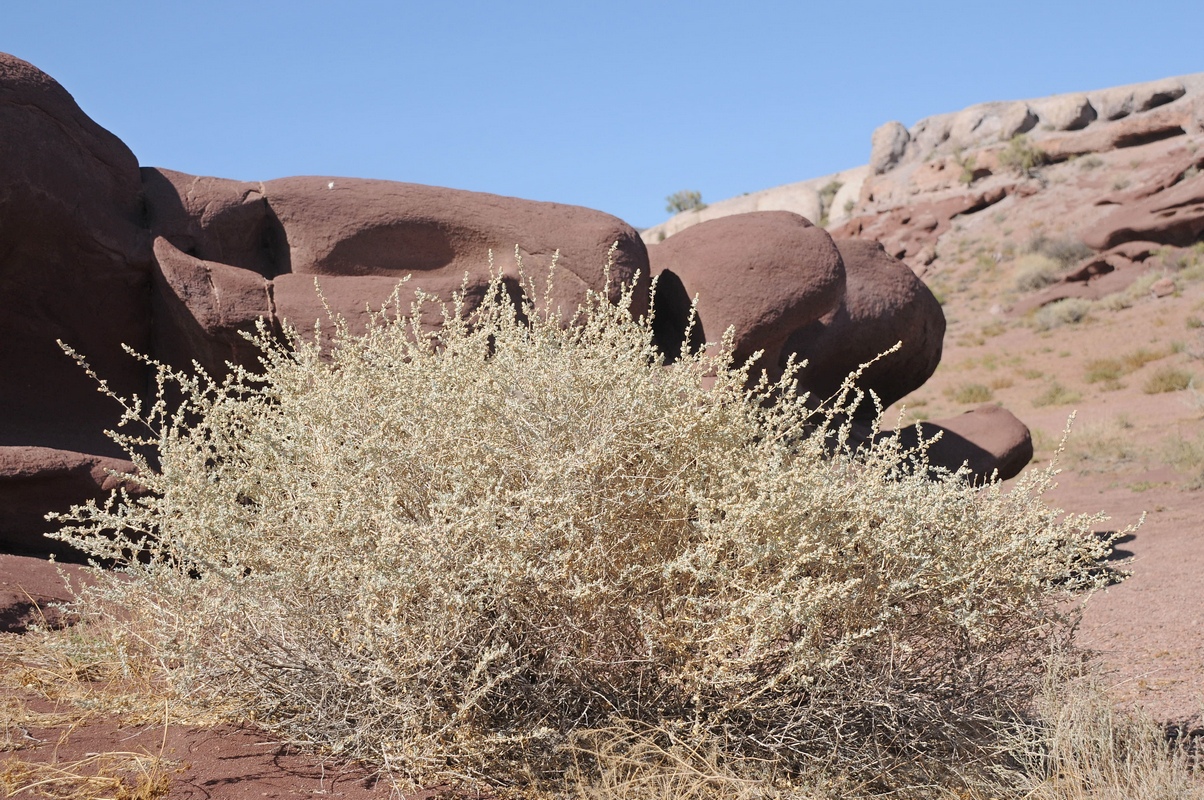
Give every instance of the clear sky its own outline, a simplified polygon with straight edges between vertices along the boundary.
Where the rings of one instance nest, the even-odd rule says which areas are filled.
[[[385,178],[590,206],[644,228],[665,219],[664,197],[679,189],[696,189],[710,201],[838,171],[868,161],[870,132],[888,119],[906,123],[982,101],[1039,97],[1204,71],[1204,0],[942,2],[758,1],[460,2],[256,0],[34,0],[0,0],[0,49],[26,59],[58,79],[90,116],[124,140],[143,164],[246,180],[306,174]]]

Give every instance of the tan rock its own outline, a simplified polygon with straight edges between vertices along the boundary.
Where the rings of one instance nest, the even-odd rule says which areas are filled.
[[[907,129],[901,122],[892,121],[884,124],[874,131],[871,138],[871,153],[869,163],[869,167],[875,175],[890,171],[902,158],[911,137]]]
[[[1097,114],[1086,94],[1070,94],[1051,97],[1034,103],[1034,109],[1040,121],[1041,126],[1051,130],[1064,131],[1077,130],[1085,127],[1097,118]]]

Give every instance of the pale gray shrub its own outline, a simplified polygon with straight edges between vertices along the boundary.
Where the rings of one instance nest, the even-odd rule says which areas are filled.
[[[1091,301],[1080,298],[1066,298],[1046,305],[1040,308],[1034,316],[1034,325],[1039,330],[1048,330],[1068,324],[1077,324],[1087,319],[1094,306]]]
[[[239,371],[223,383],[158,367],[160,399],[175,385],[186,398],[178,409],[127,401],[127,425],[147,424],[147,440],[119,436],[137,460],[145,497],[74,508],[57,537],[121,568],[80,597],[89,609],[107,608],[127,638],[156,657],[178,692],[199,702],[242,707],[246,718],[299,742],[379,762],[404,786],[468,780],[546,789],[591,770],[580,743],[613,725],[714,747],[713,759],[793,780],[817,769],[869,792],[949,780],[997,760],[996,739],[1039,688],[1045,656],[1068,641],[1074,618],[1064,600],[1104,580],[1096,565],[1109,546],[1091,533],[1092,518],[1062,516],[1039,501],[1053,473],[1031,473],[1008,492],[925,467],[923,450],[905,451],[891,438],[854,450],[838,408],[814,411],[790,381],[747,389],[749,366],[729,367],[730,340],[667,368],[652,345],[650,320],[632,321],[628,293],[617,308],[595,294],[567,325],[557,312],[528,303],[518,316],[499,285],[469,321],[454,304],[436,335],[383,311],[360,338],[339,322],[329,351],[292,333],[285,347],[261,329],[262,375]]]
[[[1014,285],[1020,291],[1034,291],[1055,283],[1060,279],[1062,271],[1062,265],[1054,259],[1042,253],[1028,253],[1017,259],[1014,274]]]

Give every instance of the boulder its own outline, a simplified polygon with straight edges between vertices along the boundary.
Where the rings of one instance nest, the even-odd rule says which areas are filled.
[[[1036,103],[1036,113],[1043,127],[1048,125],[1048,129],[1060,131],[1071,131],[1083,128],[1097,118],[1096,111],[1086,94],[1070,94],[1050,97]]]
[[[1019,101],[1006,104],[999,112],[999,139],[1007,141],[1017,136],[1028,133],[1038,124],[1038,117],[1032,110],[1027,102]]]
[[[1200,240],[1204,233],[1204,174],[1197,174],[1143,200],[1122,206],[1086,230],[1082,237],[1084,243],[1096,250],[1106,250],[1126,241],[1144,241],[1179,246],[1189,246]]]
[[[766,190],[755,195],[755,207],[739,213],[747,213],[751,211],[787,211],[801,216],[814,223],[819,221],[823,213],[822,202],[819,193],[814,187],[804,184],[792,184],[778,189]]]
[[[1116,149],[1139,146],[1174,137],[1184,135],[1193,125],[1191,118],[1192,110],[1186,107],[1175,105],[1130,117],[1104,125],[1093,126],[1087,130],[1046,137],[1040,140],[1039,145],[1050,160],[1061,161],[1073,156],[1105,152]]]
[[[718,341],[729,326],[735,330],[734,355],[738,364],[760,350],[765,352],[758,365],[773,374],[778,368],[781,350],[791,333],[822,317],[838,305],[845,289],[845,272],[838,249],[827,233],[804,218],[788,212],[772,211],[730,216],[694,226],[648,249],[654,273],[661,276],[661,283],[681,290],[658,292],[656,316],[664,321],[675,320],[681,329],[661,332],[661,345],[668,353],[681,347],[690,298],[698,297],[698,314],[703,340]]]
[[[270,282],[255,271],[193,257],[181,251],[164,237],[158,237],[153,245],[156,261],[152,300],[152,345],[155,358],[178,369],[189,370],[194,360],[212,376],[220,377],[227,373],[226,362],[250,368],[256,364],[259,352],[241,334],[254,332],[257,319],[263,318],[274,327],[275,319]]]
[[[1181,80],[1175,77],[1162,80],[1104,90],[1096,93],[1094,101],[1101,119],[1108,120],[1116,120],[1172,102],[1185,94],[1186,90]]]
[[[44,520],[48,511],[66,512],[72,505],[103,497],[123,483],[110,472],[131,473],[134,466],[129,460],[45,447],[25,446],[0,446],[0,552],[43,555],[49,553],[76,560],[82,555],[61,543],[46,539],[44,534],[56,528],[55,524]]]
[[[925,441],[931,441],[939,432],[940,438],[928,447],[929,464],[954,471],[965,465],[970,469],[970,479],[977,483],[989,480],[995,475],[1000,480],[1006,480],[1019,474],[1033,457],[1033,446],[1030,431],[1019,419],[1002,407],[992,404],[985,404],[958,416],[946,419],[926,421],[919,424],[919,434],[914,426],[899,430],[900,442],[907,447],[915,446],[921,435]]]
[[[850,373],[901,342],[901,349],[869,366],[858,381],[858,387],[875,393],[886,407],[921,386],[936,370],[942,354],[945,320],[941,306],[929,289],[907,265],[887,254],[880,244],[871,240],[844,239],[835,241],[847,273],[845,294],[838,306],[820,318],[792,332],[778,358],[783,368],[789,356],[809,362],[799,375],[800,386],[821,401],[833,396]],[[872,403],[865,402],[854,412],[857,418],[872,418],[876,412]]]
[[[45,73],[12,55],[0,54],[0,243],[0,409],[0,447],[40,445],[100,455],[120,455],[120,451],[102,432],[121,416],[118,404],[97,391],[96,383],[59,349],[59,338],[82,353],[113,390],[128,397],[146,389],[146,368],[120,350],[123,343],[147,353],[150,341],[149,301],[152,263],[150,241],[142,227],[141,183],[136,158],[117,138],[87,117],[63,88]]]
[[[869,166],[874,174],[880,174],[890,170],[902,159],[910,138],[908,130],[901,122],[892,121],[884,124],[874,131],[871,138],[871,151]]]
[[[141,179],[147,206],[147,222],[153,234],[166,240],[178,251],[201,260],[247,270],[266,278],[290,271],[288,247],[282,227],[264,198],[264,184],[190,175],[166,169],[142,168]]]
[[[610,271],[610,298],[618,299],[621,284],[639,277],[634,314],[646,313],[649,279],[647,251],[637,232],[621,220],[598,211],[556,203],[546,203],[459,190],[377,180],[297,176],[263,183],[267,204],[279,222],[288,245],[290,273],[323,276],[387,278],[395,282],[412,273],[411,286],[442,294],[450,286],[459,286],[467,274],[476,282],[488,276],[488,254],[492,250],[495,267],[517,281],[514,259],[516,244],[528,277],[536,283],[537,296],[542,298],[548,269],[559,252],[551,300],[569,314],[583,301],[587,289],[602,290],[608,250],[617,243]]]

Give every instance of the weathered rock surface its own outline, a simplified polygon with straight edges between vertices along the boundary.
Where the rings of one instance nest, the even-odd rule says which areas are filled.
[[[902,157],[910,140],[910,134],[907,129],[901,122],[892,121],[884,124],[873,132],[869,165],[874,174],[880,174],[895,166]]]
[[[1035,113],[1042,124],[1053,130],[1064,131],[1078,130],[1085,127],[1097,118],[1098,114],[1085,93],[1052,97],[1039,102]]]
[[[1016,476],[1033,457],[1033,442],[1027,426],[1011,413],[998,405],[986,404],[952,418],[920,422],[920,433],[926,441],[931,441],[939,431],[941,437],[931,444],[928,452],[930,463],[955,471],[964,464],[970,469],[974,480],[981,482],[989,479],[997,473],[999,479],[1004,480]],[[900,438],[905,446],[911,446],[918,442],[915,427],[900,430]]]
[[[278,274],[289,272],[289,253],[283,230],[266,200],[263,184],[191,175],[170,170],[143,167],[140,172],[147,205],[147,222],[154,235],[164,239],[180,252],[207,262],[223,264],[252,272],[269,279]]]
[[[1126,241],[1148,241],[1177,246],[1188,246],[1201,239],[1204,234],[1204,174],[1198,174],[1171,187],[1158,192],[1143,200],[1123,206],[1085,231],[1082,238],[1087,245],[1098,250],[1106,250]]]
[[[44,447],[24,446],[0,446],[0,552],[27,554],[53,553],[69,557],[78,555],[61,544],[45,538],[43,534],[53,529],[54,525],[43,518],[49,510],[65,511],[73,504],[79,504],[104,495],[122,483],[109,472],[130,473],[134,465],[128,460]]]
[[[793,332],[819,319],[838,305],[845,290],[845,272],[839,251],[827,233],[804,218],[788,212],[772,211],[727,217],[697,225],[648,250],[654,273],[683,287],[678,302],[697,296],[699,322],[707,340],[717,341],[729,326],[735,328],[734,355],[741,362],[758,350],[765,351],[759,365],[773,372],[779,363],[782,347]],[[682,321],[686,313],[680,308],[664,308],[664,313]]]
[[[254,332],[257,319],[262,317],[270,323],[275,321],[271,283],[255,271],[193,257],[181,251],[164,237],[154,241],[155,267],[151,313],[152,321],[152,349],[157,359],[180,369],[187,369],[194,360],[213,376],[226,373],[226,362],[253,368],[258,352],[241,334]]]
[[[587,289],[602,290],[607,250],[617,242],[611,272],[613,300],[618,298],[619,285],[641,274],[640,300],[646,299],[649,269],[644,245],[635,229],[613,216],[579,207],[405,183],[360,179],[297,177],[265,182],[266,201],[279,221],[289,246],[289,272],[299,275],[388,277],[396,281],[410,274],[412,286],[441,292],[449,286],[459,287],[466,273],[476,279],[488,276],[486,253],[492,249],[497,268],[515,277],[514,254],[517,245],[526,271],[542,296],[542,280],[559,251],[552,300],[569,312],[583,300]]]
[[[825,399],[835,394],[846,377],[863,364],[871,361],[900,342],[902,348],[867,367],[856,385],[877,395],[885,408],[924,384],[937,368],[942,353],[945,319],[941,306],[926,285],[906,265],[887,254],[878,242],[855,239],[835,240],[846,272],[846,290],[839,305],[821,318],[791,333],[778,358],[782,367],[790,355],[809,363],[799,376],[800,385],[818,399]],[[873,403],[866,401],[856,410],[856,417],[871,418],[876,414]]]
[[[149,349],[150,322],[146,307],[151,277],[150,240],[141,226],[140,183],[136,158],[118,139],[88,118],[59,84],[30,64],[0,53],[0,249],[0,441],[0,446],[42,445],[105,455],[119,454],[102,432],[116,423],[121,408],[96,391],[96,385],[55,343],[59,338],[88,358],[115,391],[130,394],[144,389],[145,369],[119,349],[124,342],[144,352]]]
[[[1096,93],[1096,104],[1100,118],[1110,121],[1120,119],[1134,113],[1139,113],[1176,100],[1187,93],[1182,81],[1176,78],[1169,78],[1163,80],[1106,90]]]

